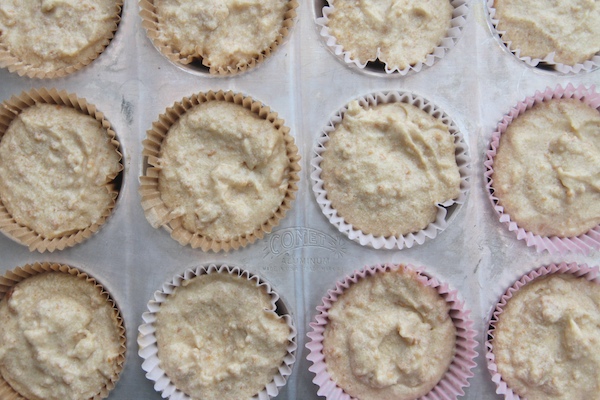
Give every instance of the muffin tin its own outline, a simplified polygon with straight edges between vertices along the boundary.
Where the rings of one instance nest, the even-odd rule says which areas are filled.
[[[522,99],[556,85],[600,85],[600,70],[567,75],[530,67],[509,53],[492,33],[485,0],[471,0],[464,30],[456,45],[432,66],[403,76],[372,70],[362,71],[340,62],[321,39],[316,21],[324,4],[321,0],[300,2],[296,23],[286,41],[262,65],[233,77],[216,77],[200,72],[191,73],[171,63],[157,51],[143,29],[137,0],[126,0],[117,34],[102,55],[89,66],[67,77],[51,80],[34,80],[0,69],[0,101],[32,88],[57,88],[87,99],[103,113],[117,134],[123,153],[123,179],[117,204],[103,228],[85,242],[65,250],[39,254],[0,235],[0,274],[26,264],[45,260],[76,266],[101,281],[121,308],[127,331],[127,356],[124,372],[108,399],[161,399],[150,380],[145,378],[136,340],[147,303],[166,280],[191,268],[212,263],[236,265],[262,277],[279,293],[289,308],[298,331],[296,361],[287,384],[275,398],[311,400],[319,399],[307,359],[307,332],[323,296],[338,281],[369,264],[402,263],[422,266],[455,290],[470,310],[477,334],[477,366],[463,399],[501,400],[487,370],[484,345],[488,320],[498,299],[521,275],[540,266],[564,261],[600,265],[600,253],[553,255],[528,247],[500,222],[490,203],[484,176],[485,152],[499,120]],[[143,167],[142,142],[157,117],[180,98],[211,90],[230,90],[248,95],[274,109],[290,128],[302,158],[298,195],[286,217],[270,234],[243,249],[218,254],[177,244],[164,229],[153,229],[145,219],[138,192]],[[315,200],[310,177],[315,145],[322,129],[339,109],[356,97],[392,90],[413,93],[434,103],[453,120],[464,137],[471,160],[469,195],[446,229],[433,240],[401,250],[374,249],[351,241],[330,224]]]

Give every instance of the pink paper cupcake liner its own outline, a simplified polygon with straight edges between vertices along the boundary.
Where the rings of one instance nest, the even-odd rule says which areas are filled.
[[[433,239],[447,227],[466,200],[470,187],[469,177],[470,159],[467,153],[467,146],[459,130],[449,116],[435,105],[423,98],[414,94],[393,91],[374,93],[358,98],[359,104],[363,106],[373,106],[380,104],[399,102],[407,103],[417,107],[443,122],[447,126],[454,139],[455,149],[455,155],[461,179],[459,197],[437,205],[438,210],[435,219],[423,230],[400,236],[392,236],[388,237],[366,234],[349,223],[334,209],[328,198],[321,175],[322,170],[320,164],[323,159],[322,154],[325,150],[325,145],[329,140],[329,135],[340,124],[348,106],[346,105],[332,117],[318,139],[311,162],[312,169],[311,178],[313,182],[312,188],[320,208],[331,224],[350,239],[364,246],[368,246],[377,249],[397,249],[410,248],[417,244],[422,245],[427,239]]]
[[[544,66],[550,67],[553,70],[563,74],[575,74],[583,72],[589,72],[597,69],[600,65],[600,53],[598,53],[591,58],[582,63],[571,65],[564,64],[554,61],[554,53],[550,53],[543,58],[534,58],[527,56],[521,56],[521,50],[512,46],[512,41],[506,41],[502,38],[507,32],[496,29],[499,21],[496,17],[496,10],[494,7],[494,0],[487,0],[486,5],[491,25],[492,30],[496,35],[498,39],[507,51],[511,53],[520,60],[529,66],[538,68]]]
[[[496,393],[504,396],[506,400],[519,400],[522,398],[513,391],[502,378],[498,370],[493,351],[493,341],[497,322],[507,303],[517,291],[534,280],[544,276],[555,274],[569,274],[589,280],[600,284],[600,280],[598,267],[589,267],[585,264],[579,265],[576,263],[563,263],[557,265],[553,264],[536,269],[523,276],[510,287],[506,291],[501,297],[494,309],[493,309],[487,333],[487,339],[485,343],[487,367],[492,379],[496,386]]]
[[[455,46],[462,36],[463,31],[467,21],[467,16],[469,12],[469,5],[467,0],[451,0],[450,2],[454,9],[452,13],[452,18],[450,27],[438,46],[434,48],[433,52],[426,56],[426,60],[402,69],[384,64],[384,68],[385,74],[391,75],[399,74],[403,76],[411,72],[418,72],[427,67],[430,67],[447,54],[449,50]],[[334,10],[334,6],[329,5],[322,7],[322,17],[316,18],[316,23],[320,28],[320,34],[328,47],[338,58],[349,66],[358,68],[360,70],[365,71],[369,63],[376,60],[368,61],[363,63],[356,58],[353,58],[350,52],[345,50],[335,37],[331,35],[328,26],[329,16]],[[377,62],[379,59],[379,49],[377,52]]]
[[[268,400],[276,396],[281,388],[285,385],[295,363],[297,344],[296,340],[297,332],[292,318],[288,313],[287,306],[280,310],[282,303],[279,296],[270,285],[258,276],[237,267],[211,264],[186,270],[183,274],[176,275],[172,280],[163,284],[162,289],[154,293],[154,299],[148,302],[148,311],[142,314],[143,324],[139,326],[138,343],[139,348],[138,355],[143,359],[142,368],[146,373],[146,378],[154,382],[154,388],[164,398],[175,400],[191,400],[191,398],[174,385],[161,367],[158,355],[158,347],[156,342],[155,329],[156,314],[160,311],[161,305],[176,288],[182,285],[184,281],[189,280],[200,275],[215,273],[233,274],[254,282],[257,287],[263,287],[271,298],[271,311],[276,313],[285,320],[290,329],[288,340],[287,353],[274,378],[264,389],[251,399],[256,400]],[[280,311],[286,314],[279,314]]]
[[[450,400],[464,395],[464,388],[469,386],[469,379],[474,375],[472,370],[476,365],[475,358],[478,354],[475,350],[478,343],[475,339],[476,331],[472,328],[473,322],[470,318],[470,310],[466,309],[464,301],[458,299],[458,292],[425,272],[423,267],[417,268],[410,266],[386,264],[366,267],[337,282],[335,288],[328,291],[326,296],[322,298],[323,304],[317,307],[317,314],[314,321],[309,324],[313,330],[306,335],[311,339],[305,346],[310,352],[306,359],[312,363],[308,370],[315,374],[313,381],[319,388],[317,394],[329,400],[354,400],[335,383],[328,372],[325,357],[323,353],[323,336],[328,320],[328,311],[332,305],[344,291],[359,280],[371,275],[401,268],[415,271],[420,282],[437,290],[440,295],[450,306],[450,315],[456,327],[456,353],[452,362],[443,377],[429,393],[419,399],[422,400]]]
[[[562,238],[553,236],[549,237],[537,235],[522,228],[515,222],[499,203],[499,199],[494,194],[493,183],[494,161],[500,141],[501,136],[513,120],[533,107],[536,103],[553,99],[571,98],[576,99],[593,108],[600,109],[600,95],[595,92],[595,87],[587,88],[582,85],[575,87],[570,83],[564,88],[558,84],[555,89],[547,88],[542,92],[536,91],[534,95],[521,101],[506,114],[499,123],[496,130],[492,135],[490,146],[486,153],[486,159],[484,163],[486,170],[484,174],[486,181],[486,187],[489,193],[489,198],[495,211],[499,216],[499,221],[505,225],[511,232],[515,232],[518,240],[525,240],[527,246],[535,247],[538,253],[545,250],[552,254],[564,254],[568,252],[576,252],[588,254],[593,250],[600,248],[600,226],[595,227],[586,233],[575,237]]]

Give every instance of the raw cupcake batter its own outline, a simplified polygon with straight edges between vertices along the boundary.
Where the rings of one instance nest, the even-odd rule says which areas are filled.
[[[427,56],[440,44],[451,24],[453,8],[449,0],[331,0],[327,1],[334,8],[327,23],[330,33],[343,48],[362,63],[378,59],[390,68],[404,69],[420,62],[425,62]]]
[[[454,139],[445,124],[416,107],[406,103],[390,103],[364,109],[354,100],[344,115],[342,122],[329,134],[330,139],[325,145],[323,154],[321,179],[333,208],[349,223],[366,234],[385,237],[403,235],[421,230],[435,220],[439,204],[458,197],[460,193],[460,175],[455,156]]]
[[[544,59],[549,53],[554,53],[554,61],[568,65],[584,62],[600,51],[600,2],[593,0],[495,0],[494,5],[496,10],[495,19],[499,20],[497,30],[506,32],[503,36],[504,42],[511,42],[510,47],[514,50],[520,50],[520,56]]]
[[[95,284],[66,273],[50,272],[28,278],[18,284],[0,301],[0,374],[15,390],[30,400],[74,400],[89,399],[100,393],[110,380],[116,380],[119,369],[118,358],[121,353],[120,336],[116,318],[116,310]]]
[[[121,171],[120,157],[105,128],[93,117],[69,107],[46,104],[39,104],[27,108],[16,117],[0,140],[0,198],[10,214],[18,223],[31,229],[46,239],[51,239],[71,234],[85,229],[100,221],[115,203],[107,185]]]
[[[255,281],[225,273],[210,273],[187,280],[171,294],[161,306],[156,318],[156,334],[160,366],[178,389],[195,399],[210,400],[232,400],[247,399],[259,393],[267,384],[273,380],[287,353],[288,339],[290,328],[284,319],[275,314],[271,302],[271,296],[261,287],[257,287]]]
[[[112,36],[118,20],[118,8],[116,0],[2,0],[0,4],[0,45],[4,45],[12,55],[24,63],[43,71],[48,72],[82,63],[86,64],[102,50]]]
[[[248,64],[270,48],[279,36],[288,9],[286,0],[155,0],[155,5],[159,23],[159,39],[184,56],[192,56],[201,57],[203,64],[213,68],[229,68],[233,70]]]
[[[226,241],[251,233],[272,217],[282,203],[288,188],[289,161],[283,135],[273,124],[244,107],[224,101],[210,101],[199,105],[183,114],[170,129],[162,144],[160,152],[160,171],[158,185],[162,200],[171,211],[170,218],[181,218],[184,229],[214,240]]]
[[[585,233],[600,224],[600,112],[575,99],[553,100],[539,103],[516,118],[501,136],[494,162],[493,185],[494,193],[503,209],[521,228],[543,236],[573,237]]]
[[[576,278],[568,274],[556,274],[546,278],[538,279],[517,291],[504,308],[497,323],[492,344],[498,370],[503,379],[515,393],[530,400],[585,400],[598,399],[600,391],[600,355],[597,350],[600,346],[600,286],[583,278]]]
[[[436,385],[448,368],[454,356],[456,329],[449,315],[449,307],[435,289],[425,286],[417,280],[415,272],[401,269],[377,274],[359,280],[348,288],[332,305],[328,312],[328,323],[324,332],[323,351],[328,372],[337,385],[350,395],[361,400],[401,400],[416,399],[427,393]]]

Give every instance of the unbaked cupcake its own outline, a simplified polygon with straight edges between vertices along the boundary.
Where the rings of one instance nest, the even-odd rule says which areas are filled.
[[[119,183],[117,177],[123,168],[115,134],[102,114],[92,105],[74,95],[52,89],[35,89],[6,101],[0,111],[0,230],[14,240],[40,252],[59,250],[82,242],[99,229],[114,208]]]
[[[433,238],[446,227],[451,214],[464,202],[468,188],[466,147],[457,128],[447,115],[426,100],[410,94],[391,92],[374,94],[353,101],[333,118],[318,141],[313,166],[314,191],[323,212],[340,231],[361,244],[379,248],[398,248],[411,247],[415,242],[422,244],[426,238]]]
[[[234,74],[245,71],[263,62],[284,41],[294,23],[295,13],[298,4],[296,0],[230,0],[222,1],[164,0],[140,0],[142,22],[149,37],[162,54],[176,64],[192,66],[200,70],[207,69],[212,74]]]
[[[535,67],[545,67],[564,73],[587,71],[597,68],[600,64],[600,5],[595,1],[580,0],[576,1],[562,0],[547,2],[536,0],[488,0],[487,4],[493,27],[508,50],[528,64]]]
[[[147,372],[147,377],[155,382],[155,390],[162,392],[162,396],[182,399],[244,399],[253,398],[266,400],[277,395],[281,387],[285,385],[295,359],[296,333],[286,307],[269,285],[257,276],[235,267],[210,265],[186,271],[163,286],[163,290],[155,293],[154,300],[148,304],[149,311],[143,315],[144,324],[140,326],[138,340],[140,356],[145,360],[142,366]]]
[[[7,0],[0,3],[0,66],[7,67],[10,71],[33,78],[50,78],[61,77],[79,70],[90,63],[102,53],[113,37],[118,27],[123,0],[89,0],[49,1],[27,0]]]
[[[284,217],[294,198],[297,187],[299,164],[298,150],[283,121],[267,107],[243,95],[220,91],[203,93],[184,99],[167,110],[147,133],[149,138],[144,141],[144,154],[149,165],[141,179],[140,193],[147,220],[155,227],[164,226],[179,243],[214,251],[235,249],[253,242],[267,233]]]
[[[333,52],[347,63],[362,69],[369,66],[378,71],[377,64],[381,64],[386,73],[399,72],[402,76],[412,70],[419,71],[425,66],[430,66],[443,57],[456,43],[462,34],[468,11],[467,1],[462,0],[388,1],[379,1],[329,0],[322,10],[322,17],[317,19],[317,24],[322,27],[321,34]]]
[[[600,281],[597,268],[590,268],[585,265],[563,264],[540,268],[522,277],[503,295],[494,311],[488,334],[487,353],[488,367],[497,386],[497,392],[511,399],[546,400],[596,399],[600,390],[600,356],[597,351],[600,344]]]
[[[47,263],[37,263],[15,269],[0,278],[0,391],[3,399],[10,400],[24,399],[31,400],[104,399],[117,382],[125,360],[125,331],[119,310],[110,295],[92,277],[70,266]]]
[[[551,252],[578,251],[589,252],[591,248],[598,248],[598,236],[600,220],[600,161],[597,156],[600,145],[600,97],[593,89],[589,90],[582,86],[575,88],[570,85],[564,89],[559,86],[553,90],[549,88],[543,93],[539,92],[521,102],[501,121],[493,135],[486,165],[488,182],[492,203],[502,222],[506,223],[511,231],[517,231],[518,239],[526,239],[528,245],[535,245],[538,251],[547,250]]]
[[[471,321],[461,302],[457,300],[456,293],[418,270],[402,265],[387,265],[366,268],[338,283],[335,289],[329,291],[318,311],[316,322],[311,323],[312,331],[308,335],[311,340],[306,347],[311,351],[307,359],[314,364],[308,369],[316,374],[313,382],[320,387],[318,394],[330,400],[368,399],[453,399],[462,394],[475,365],[473,358],[477,355]]]

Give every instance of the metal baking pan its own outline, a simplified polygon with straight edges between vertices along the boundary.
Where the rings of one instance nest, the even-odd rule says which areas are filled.
[[[77,94],[97,106],[111,123],[123,148],[124,177],[118,202],[108,222],[89,240],[72,248],[51,253],[35,253],[0,235],[0,273],[37,261],[53,261],[76,266],[99,280],[111,293],[122,310],[127,330],[128,350],[124,373],[109,398],[114,400],[161,399],[142,369],[136,340],[142,315],[153,293],[176,274],[194,266],[212,263],[240,266],[266,279],[287,303],[298,329],[297,359],[292,376],[276,399],[319,399],[306,359],[306,332],[326,291],[347,275],[364,266],[392,262],[424,266],[428,272],[458,290],[470,310],[479,341],[477,365],[464,398],[482,400],[500,399],[487,371],[483,346],[489,313],[501,294],[521,275],[541,265],[566,261],[598,265],[600,253],[556,255],[536,252],[501,224],[492,208],[485,189],[483,160],[491,135],[500,119],[515,103],[538,90],[568,84],[600,85],[600,70],[569,76],[529,67],[505,50],[490,28],[483,0],[472,0],[462,38],[441,60],[417,73],[387,75],[371,70],[366,73],[348,66],[334,56],[320,36],[316,21],[324,1],[303,0],[299,5],[297,21],[288,39],[269,59],[255,69],[233,77],[214,77],[198,72],[192,73],[171,63],[154,48],[141,25],[137,1],[126,0],[117,34],[103,54],[89,66],[70,76],[54,80],[32,80],[0,69],[0,101],[31,88],[52,87]],[[241,250],[215,253],[179,246],[164,229],[153,229],[144,217],[137,190],[142,169],[141,142],[158,115],[175,102],[194,93],[220,89],[243,93],[271,107],[289,126],[300,150],[302,169],[296,201],[281,224],[263,238]],[[352,99],[373,92],[390,90],[416,93],[440,107],[455,121],[467,144],[471,160],[470,193],[446,230],[433,239],[403,250],[378,250],[357,244],[339,232],[321,212],[312,192],[310,163],[319,134],[333,114]]]

